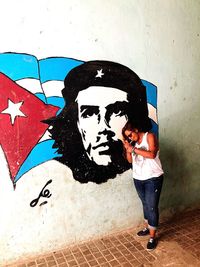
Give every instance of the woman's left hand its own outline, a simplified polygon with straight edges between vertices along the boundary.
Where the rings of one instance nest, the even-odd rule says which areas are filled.
[[[123,144],[126,150],[126,152],[131,153],[132,153],[133,148],[131,144],[127,141],[125,141],[127,140],[123,141]]]

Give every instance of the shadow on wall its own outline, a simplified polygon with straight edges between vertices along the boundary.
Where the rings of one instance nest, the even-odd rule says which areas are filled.
[[[195,143],[189,142],[187,135],[186,137],[186,132],[189,131],[184,128],[180,129],[179,133],[177,133],[178,125],[169,129],[164,129],[164,134],[168,138],[160,138],[160,144],[162,165],[165,173],[164,178],[164,182],[161,197],[160,205],[161,217],[169,217],[175,213],[179,212],[187,208],[194,208],[200,205],[200,196],[199,191],[200,187],[199,172],[200,164],[198,155],[199,153],[199,149]],[[179,118],[177,115],[173,117]],[[162,122],[159,123],[162,125]]]

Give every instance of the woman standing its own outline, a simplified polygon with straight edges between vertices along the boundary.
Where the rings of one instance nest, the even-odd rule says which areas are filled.
[[[152,133],[144,131],[138,127],[136,128],[131,122],[127,122],[122,130],[122,134],[124,138],[124,144],[125,152],[127,160],[131,163],[132,161],[132,168],[135,187],[139,197],[142,201],[145,224],[145,228],[137,233],[138,236],[145,236],[150,234],[150,238],[147,244],[147,249],[151,250],[155,248],[157,244],[155,236],[159,221],[159,212],[158,207],[159,201],[163,180],[163,172],[161,164],[159,157],[159,151],[158,144],[156,136]]]

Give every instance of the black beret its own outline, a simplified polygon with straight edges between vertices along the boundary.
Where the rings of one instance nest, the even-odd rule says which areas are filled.
[[[67,103],[74,102],[79,92],[80,91],[85,89],[91,86],[96,86],[111,87],[119,89],[124,91],[134,96],[138,99],[142,97],[146,92],[145,88],[142,83],[140,78],[132,70],[125,66],[118,63],[107,61],[102,61],[99,60],[95,61],[89,61],[82,64],[74,68],[69,72],[64,81],[65,88],[61,91]]]

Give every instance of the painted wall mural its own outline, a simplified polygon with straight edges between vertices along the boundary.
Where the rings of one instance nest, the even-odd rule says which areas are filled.
[[[64,164],[72,170],[74,179],[82,183],[90,181],[98,184],[106,181],[127,170],[131,167],[124,158],[121,138],[121,129],[129,118],[139,125],[143,124],[147,126],[151,123],[153,132],[158,133],[156,105],[157,97],[156,86],[139,78],[135,72],[118,63],[98,60],[85,62],[78,60],[62,57],[55,57],[38,60],[35,56],[15,53],[2,53],[0,57],[0,143],[8,164],[10,175],[14,185],[29,170],[49,160],[54,159]],[[33,206],[37,204],[36,198]]]

